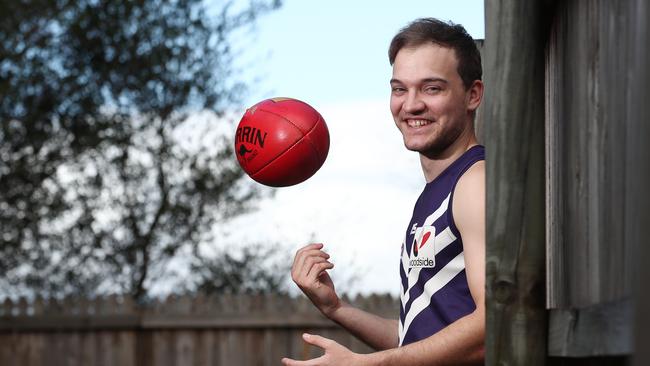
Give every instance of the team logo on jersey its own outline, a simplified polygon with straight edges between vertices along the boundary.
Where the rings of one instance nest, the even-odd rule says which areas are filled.
[[[424,226],[416,228],[411,249],[411,255],[409,261],[409,267],[414,268],[433,268],[435,265],[435,226]]]

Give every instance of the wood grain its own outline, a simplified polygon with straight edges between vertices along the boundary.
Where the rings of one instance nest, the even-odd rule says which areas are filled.
[[[487,181],[487,297],[486,365],[544,365],[546,360],[546,311],[544,305],[545,262],[544,167],[544,56],[545,34],[542,1],[486,1],[485,82],[486,88],[484,109]]]

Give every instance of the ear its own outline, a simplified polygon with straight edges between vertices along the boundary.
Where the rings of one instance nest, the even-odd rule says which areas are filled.
[[[475,80],[469,88],[466,93],[466,99],[468,112],[474,112],[479,106],[482,100],[484,89],[484,83],[480,80]]]

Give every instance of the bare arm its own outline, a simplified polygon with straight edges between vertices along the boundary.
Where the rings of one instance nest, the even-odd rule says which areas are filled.
[[[322,250],[324,244],[310,244],[297,251],[292,268],[292,279],[324,315],[342,326],[370,346],[378,350],[382,350],[396,347],[398,342],[398,327],[397,320],[387,319],[353,307],[340,299],[336,293],[334,285],[326,270],[333,268],[333,264],[329,260],[329,255]]]
[[[342,326],[355,336],[363,341],[370,346],[377,350],[384,350],[394,348],[398,346],[398,321],[395,319],[387,319],[351,306],[351,305],[342,302],[341,306],[330,318]]]

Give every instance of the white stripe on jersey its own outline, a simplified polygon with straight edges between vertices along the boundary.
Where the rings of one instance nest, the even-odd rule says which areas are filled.
[[[409,310],[405,317],[404,325],[402,326],[400,321],[399,346],[403,343],[404,337],[415,317],[430,304],[431,298],[434,294],[452,280],[458,273],[462,272],[465,268],[464,253],[461,252],[444,267],[444,269],[439,272],[426,282],[423,293],[413,301]]]
[[[405,274],[407,273],[409,287],[407,291],[404,291],[402,281],[400,281],[400,287],[401,305],[405,308],[410,296],[410,291],[417,281],[421,268],[415,268],[410,271],[406,271],[409,264],[404,265],[404,260],[408,263],[408,257],[405,251],[404,251],[402,256]],[[436,248],[435,255],[436,255],[450,244],[454,242],[456,238],[448,227],[435,237],[436,245],[435,250]],[[402,319],[399,319],[398,324],[399,326],[398,331],[401,339],[402,338],[403,326]]]
[[[447,208],[451,193],[450,193],[441,204],[431,215],[426,218],[424,222],[421,226],[430,226],[447,211]],[[407,291],[404,291],[402,283],[400,286],[402,291],[401,294],[402,296],[410,290],[414,284],[411,283],[410,273],[408,270],[409,267],[408,262],[409,259],[407,254],[406,247],[407,243],[405,242],[403,246],[402,261],[402,267],[408,276],[408,286]],[[416,268],[418,275],[419,273],[419,268]],[[402,304],[405,304],[404,300]],[[417,279],[417,276],[414,278]]]
[[[401,296],[403,306],[405,306],[410,297],[410,291],[417,282],[420,273],[421,267],[414,268],[408,271],[408,262],[409,258],[405,250],[402,257],[402,263],[405,273],[407,273],[408,281],[408,287],[407,291],[403,291],[403,286]],[[457,239],[448,226],[447,228],[435,236],[435,255],[436,255],[450,244],[454,242]],[[402,285],[400,280],[400,287]]]

